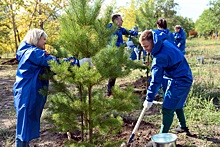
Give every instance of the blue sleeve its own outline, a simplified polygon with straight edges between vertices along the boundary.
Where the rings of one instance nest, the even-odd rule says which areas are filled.
[[[135,36],[139,34],[138,33],[137,31],[129,30],[131,36]]]
[[[49,63],[48,62],[49,60],[53,60],[57,61],[57,58],[55,56],[49,55],[46,54],[46,51],[39,49],[35,49],[30,53],[29,60],[30,61],[37,65],[42,66],[49,67]]]
[[[133,36],[138,35],[138,32],[136,31],[130,30],[124,29],[126,28],[121,28],[123,36],[124,35],[129,35]]]
[[[168,40],[173,43],[174,43],[174,37],[173,33],[169,33],[168,36]]]
[[[180,40],[181,38],[180,43],[183,44],[184,44],[186,39],[186,36],[184,31],[181,32],[181,36]]]
[[[121,28],[122,34],[125,35],[129,35],[130,33],[127,29],[123,28]]]
[[[152,75],[151,78],[152,76],[150,83],[150,84],[147,90],[146,99],[147,101],[151,102],[155,99],[154,98],[160,87],[163,79],[164,69],[163,69],[166,63],[167,62],[160,58],[154,58],[152,62],[151,75]]]
[[[71,65],[77,65],[79,67],[80,66],[79,61],[79,60],[72,56],[72,57],[66,58],[63,60],[67,62],[68,61],[72,62],[71,63]]]

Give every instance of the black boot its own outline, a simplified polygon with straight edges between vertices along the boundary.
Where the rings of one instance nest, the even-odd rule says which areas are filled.
[[[172,130],[176,133],[186,133],[187,136],[193,136],[189,131],[188,127],[178,127]]]

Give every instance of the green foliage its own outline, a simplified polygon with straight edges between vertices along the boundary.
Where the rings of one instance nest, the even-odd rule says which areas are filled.
[[[114,78],[119,77],[123,77],[121,76],[127,75],[130,70],[129,69],[127,70],[124,68],[129,59],[128,58],[124,52],[124,47],[119,48],[113,45],[109,45],[94,56],[94,63],[96,64],[96,68],[99,72],[104,78],[112,77]],[[113,42],[114,44],[114,41]]]
[[[123,90],[117,87],[113,90],[114,94],[114,98],[106,98],[104,89],[100,87],[100,83],[111,77],[123,77],[127,75],[131,72],[131,68],[135,68],[144,66],[127,59],[128,57],[123,46],[119,48],[115,47],[116,37],[112,36],[117,27],[113,23],[113,27],[107,28],[112,12],[112,7],[108,7],[102,17],[99,16],[101,9],[102,1],[98,0],[92,3],[85,0],[80,1],[76,0],[71,0],[66,12],[61,18],[60,36],[53,46],[57,48],[56,53],[60,58],[60,63],[53,61],[50,62],[51,70],[54,75],[51,79],[52,83],[51,84],[49,109],[52,113],[51,119],[56,125],[58,130],[66,131],[68,130],[72,132],[78,130],[80,131],[83,143],[78,144],[74,142],[73,144],[78,146],[91,145],[115,144],[103,139],[103,136],[108,135],[108,136],[117,134],[121,129],[123,121],[122,120],[121,113],[130,112],[139,105],[139,101],[136,95],[133,94],[133,90],[130,86]],[[92,57],[92,62],[95,66],[90,66],[87,62],[79,66],[81,67],[73,66],[68,62],[61,60],[65,56],[73,56],[79,58]],[[90,135],[85,135],[86,132]]]
[[[215,40],[211,41],[207,41],[200,39],[195,39],[189,40],[187,42],[189,53],[186,57],[191,66],[193,72],[194,82],[192,86],[191,91],[188,98],[185,109],[185,113],[188,123],[194,126],[195,124],[199,123],[203,125],[220,125],[219,119],[215,119],[218,117],[220,104],[219,103],[220,99],[219,98],[219,81],[215,79],[219,79],[219,67],[217,66],[219,63],[219,57],[220,53],[218,49],[219,44]],[[199,57],[203,57],[206,63],[202,64],[198,64],[196,59]],[[214,62],[213,59],[217,59]]]
[[[157,18],[161,17],[165,18],[169,19],[167,18],[172,18],[175,14],[176,16],[177,11],[176,13],[175,7],[179,5],[176,3],[174,3],[174,0],[155,0],[155,17]]]
[[[143,3],[139,8],[137,13],[136,14],[136,21],[138,25],[141,30],[150,29],[157,29],[156,23],[159,17],[160,18],[165,18],[167,21],[167,26],[170,31],[173,32],[174,26],[180,24],[185,31],[187,36],[189,31],[194,29],[194,23],[192,20],[192,19],[181,17],[183,16],[177,16],[176,13],[177,13],[176,10],[178,6],[179,5],[172,0],[160,0],[154,1],[148,0],[150,1],[143,1]],[[144,8],[143,6],[144,4]]]
[[[113,27],[107,30],[107,26],[111,17],[112,10],[111,7],[106,9],[105,14],[104,12],[104,17],[98,19],[100,10],[103,1],[99,0],[95,1],[94,4],[89,4],[87,0],[80,1],[80,2],[76,0],[71,0],[69,8],[66,10],[66,14],[64,14],[61,18],[61,28],[59,41],[63,48],[70,54],[78,58],[86,57],[90,57],[93,56],[105,46],[107,41],[108,40],[110,35],[115,31],[116,27]]]
[[[210,17],[211,19],[212,24],[219,24],[219,19],[218,19],[220,16],[220,11],[219,13],[220,5],[220,1],[218,0],[212,0],[214,1],[210,1],[210,9],[209,10],[211,11],[212,17]],[[215,25],[215,30],[214,28],[215,31],[220,29],[219,25]]]
[[[155,16],[155,4],[149,1],[150,2],[146,2],[144,5],[143,3],[144,7],[142,5],[139,9],[139,12],[141,13],[137,13],[136,17],[136,21],[140,29],[142,30],[155,28],[156,27],[156,23],[157,19]]]
[[[200,31],[201,36],[202,34],[205,35],[209,35],[212,30],[215,30],[216,27],[215,22],[214,24],[212,20],[214,20],[212,19],[216,17],[210,9],[205,9],[207,10],[204,10],[202,14],[196,22],[196,29],[199,33]]]
[[[187,105],[185,109],[186,114],[185,112],[186,118],[187,118],[192,122],[190,123],[195,123],[202,122],[202,124],[207,125],[220,124],[220,123],[219,119],[216,119],[219,115],[217,110],[213,103],[213,99],[209,100],[204,99],[204,97],[202,94],[201,97],[192,97],[189,99],[188,100]]]

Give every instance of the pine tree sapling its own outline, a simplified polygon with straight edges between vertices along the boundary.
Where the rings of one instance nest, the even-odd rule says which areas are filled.
[[[108,41],[112,34],[116,31],[117,27],[107,28],[112,12],[112,7],[108,7],[104,13],[101,13],[102,0],[96,0],[91,2],[87,0],[70,0],[69,6],[65,13],[62,15],[59,35],[60,35],[56,45],[59,50],[57,50],[57,55],[61,55],[73,56],[79,59],[84,58],[92,58],[93,67],[86,63],[79,67],[70,65],[66,62],[60,62],[60,64],[51,61],[51,71],[55,74],[51,79],[51,85],[49,102],[50,100],[49,108],[52,113],[52,119],[59,130],[73,132],[77,130],[81,132],[81,142],[90,145],[113,143],[107,140],[103,140],[103,136],[108,135],[113,135],[121,129],[123,121],[120,115],[125,112],[131,112],[135,107],[140,106],[138,98],[133,93],[133,88],[128,88],[124,90],[115,87],[115,97],[111,99],[107,99],[101,84],[103,82],[111,77],[122,77],[128,75],[131,71],[131,67],[134,68],[135,63],[129,60],[124,47],[118,48],[115,47],[116,38],[113,38],[111,42]],[[75,143],[77,146],[81,143]]]

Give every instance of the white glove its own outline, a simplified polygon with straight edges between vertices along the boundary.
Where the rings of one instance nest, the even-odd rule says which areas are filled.
[[[153,104],[153,102],[148,102],[146,99],[143,104],[143,106],[147,108],[148,110]]]
[[[84,58],[79,60],[79,64],[80,66],[87,62],[88,62],[90,66],[93,66],[92,59],[90,58]]]
[[[178,46],[178,49],[181,45],[181,44],[180,42],[177,46]]]
[[[126,44],[128,46],[133,46],[134,45],[133,41],[127,41]]]

